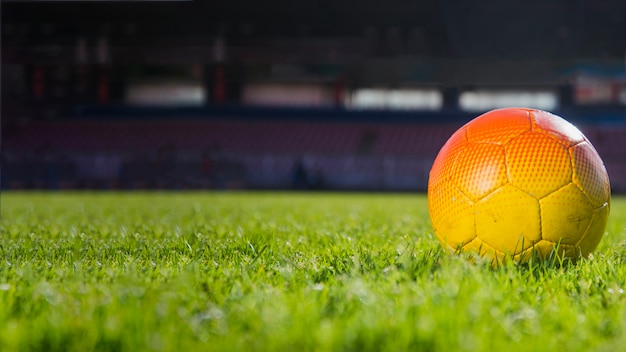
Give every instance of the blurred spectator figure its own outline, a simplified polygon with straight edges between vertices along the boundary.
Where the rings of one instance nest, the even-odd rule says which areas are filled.
[[[48,152],[44,160],[45,170],[46,173],[45,178],[45,188],[53,190],[59,190],[59,174],[58,170],[59,164],[59,159],[49,153]]]
[[[216,155],[219,149],[219,145],[214,145],[210,147],[203,150],[201,157],[201,162],[202,174],[204,179],[202,183],[207,188],[215,187],[217,182],[216,161]]]
[[[311,173],[309,180],[309,188],[315,190],[320,190],[324,188],[324,176],[322,171],[319,167],[315,167]]]
[[[80,156],[75,158],[75,163],[78,175],[81,181],[83,187],[87,188],[106,189],[112,188],[119,177],[122,164],[120,157],[114,154],[110,155],[102,153],[86,156]]]
[[[202,154],[202,171],[206,178],[206,179],[210,181],[213,177],[214,169],[214,161],[212,156],[209,151],[205,150]]]
[[[105,189],[110,189],[119,176],[121,167],[121,161],[118,155],[106,155],[102,154],[94,157],[94,164],[93,176],[94,180],[99,187]]]
[[[132,172],[132,167],[135,162],[135,156],[132,154],[130,154],[125,156],[121,162],[118,181],[121,188],[124,189],[133,189],[134,187]]]
[[[157,151],[156,170],[157,172],[155,176],[157,188],[167,188],[177,186],[178,181],[174,172],[177,156],[177,149],[175,144],[171,143]]]
[[[57,159],[52,147],[48,142],[37,147],[25,164],[25,168],[24,170],[27,175],[29,186],[37,189],[58,189],[59,182],[58,181]]]
[[[304,164],[302,158],[298,158],[295,163],[293,169],[292,175],[293,185],[294,189],[300,190],[304,190],[309,188],[309,184],[308,173]]]

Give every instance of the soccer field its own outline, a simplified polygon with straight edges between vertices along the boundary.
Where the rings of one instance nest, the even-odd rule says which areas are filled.
[[[0,351],[219,351],[242,350],[279,351],[397,351],[410,350],[443,351],[555,351],[621,351],[626,343],[626,250],[626,198],[614,197],[607,232],[592,258],[566,268],[553,264],[518,266],[511,264],[495,269],[485,263],[471,263],[461,257],[444,254],[431,231],[425,195],[395,194],[315,193],[6,193],[1,196],[0,247]]]

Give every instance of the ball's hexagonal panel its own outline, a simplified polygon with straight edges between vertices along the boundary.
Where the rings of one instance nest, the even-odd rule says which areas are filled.
[[[570,158],[567,149],[553,139],[539,132],[528,132],[514,139],[505,146],[505,154],[508,172],[509,182],[523,190],[532,196],[538,199],[558,189],[571,182],[572,172]]]
[[[476,235],[475,231],[474,208],[473,202],[464,195],[459,189],[449,182],[443,182],[431,190],[428,195],[428,202],[432,225],[436,235],[440,241],[445,246],[449,246],[455,249],[460,247],[474,239]]]
[[[452,168],[459,154],[467,142],[465,129],[461,128],[454,133],[447,141],[439,152],[434,162],[429,175],[429,187],[436,185],[442,181],[445,178],[450,176]]]
[[[475,208],[476,233],[477,237],[490,246],[506,254],[514,255],[519,253],[541,239],[540,212],[538,201],[523,191],[507,183],[476,203]]]
[[[574,184],[572,183],[548,195],[540,200],[542,237],[543,239],[551,242],[572,245],[576,245],[584,235],[591,221],[593,212],[593,208],[586,195]]]
[[[503,145],[507,143],[512,139],[526,132],[531,130],[531,123],[528,109],[499,109],[488,112],[476,118],[466,125],[468,141],[476,143],[491,143]]]
[[[557,140],[566,147],[569,147],[582,142],[586,140],[581,131],[569,122],[560,117],[545,111],[533,110],[530,113],[533,124],[533,130],[540,130],[546,132]]]
[[[591,222],[586,232],[578,244],[583,257],[587,257],[590,253],[594,251],[604,234],[609,216],[609,205],[606,204],[594,210]]]
[[[500,262],[504,259],[505,255],[504,253],[490,246],[479,238],[477,236],[475,239],[463,246],[463,253],[474,253],[478,255],[478,256],[491,258],[492,261]]]
[[[507,182],[507,172],[506,168],[504,150],[501,146],[492,144],[472,144],[467,145],[458,157],[451,173],[451,179],[471,200],[477,200],[501,186]]]
[[[599,207],[610,201],[610,185],[608,175],[604,165],[599,155],[590,143],[584,142],[570,148],[569,151],[572,161],[573,167],[573,182],[578,185],[587,196],[595,208]]]
[[[482,240],[477,237],[474,238],[474,239],[465,244],[464,244],[462,248],[463,252],[474,251],[474,252],[479,254],[480,255],[486,251],[487,247]]]
[[[552,241],[542,240],[538,242],[531,248],[529,253],[539,259],[544,260],[556,255],[562,258],[564,257],[569,258],[578,258],[580,255],[578,247],[573,245],[552,243]]]

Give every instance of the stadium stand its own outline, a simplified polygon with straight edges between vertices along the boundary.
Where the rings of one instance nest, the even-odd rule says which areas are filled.
[[[465,111],[459,102],[463,93],[504,91],[530,95],[547,92],[557,113],[575,122],[589,137],[605,160],[615,191],[626,191],[626,80],[623,39],[626,28],[626,1],[615,0],[595,2],[556,0],[503,2],[486,0],[467,7],[461,0],[419,1],[346,0],[338,1],[317,0],[258,2],[200,1],[151,3],[136,1],[107,3],[8,1],[2,7],[2,188],[72,188],[299,188],[322,189],[425,190],[432,159],[452,132],[481,111]],[[387,92],[423,91],[436,92],[422,104],[393,103]],[[355,110],[355,93],[370,90],[379,95],[364,103],[376,110]],[[188,93],[180,102],[197,104],[192,111],[170,107],[182,90]],[[137,102],[161,106],[135,108]],[[270,103],[284,106],[257,106]]]
[[[340,121],[254,121],[242,119],[211,119],[169,118],[150,121],[105,119],[53,121],[33,121],[23,124],[4,140],[3,185],[8,188],[58,188],[79,187],[136,188],[295,188],[294,170],[299,161],[307,174],[306,188],[348,189],[425,190],[429,169],[439,149],[462,122],[396,123]],[[591,140],[605,161],[615,191],[625,191],[626,129],[622,126],[604,126],[596,124],[582,124],[581,128]]]

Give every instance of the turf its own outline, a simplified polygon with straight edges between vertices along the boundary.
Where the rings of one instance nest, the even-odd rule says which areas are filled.
[[[444,253],[432,234],[424,195],[391,194],[203,193],[4,193],[1,198],[0,243],[0,351],[213,351],[247,350],[270,351],[391,351],[414,350],[439,351],[555,351],[620,351],[626,343],[625,252],[626,198],[614,197],[607,233],[591,259],[564,268],[556,262],[523,266],[510,264],[497,268]]]

